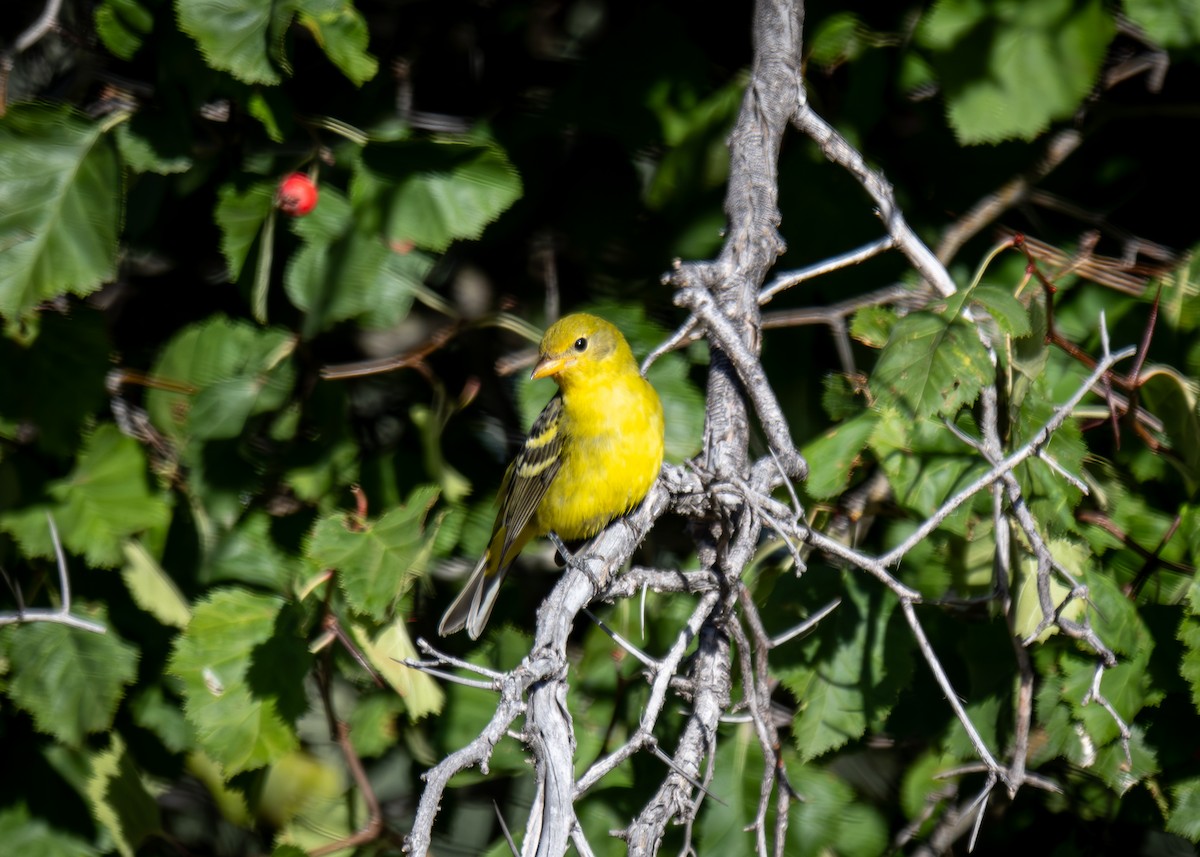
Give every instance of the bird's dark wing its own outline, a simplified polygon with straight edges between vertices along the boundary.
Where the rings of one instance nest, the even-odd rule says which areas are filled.
[[[496,521],[496,531],[504,530],[503,544],[498,561],[502,567],[510,549],[522,531],[529,522],[561,465],[561,455],[564,441],[562,421],[563,403],[560,395],[555,395],[544,408],[531,429],[520,452],[510,466],[500,491],[502,505]]]

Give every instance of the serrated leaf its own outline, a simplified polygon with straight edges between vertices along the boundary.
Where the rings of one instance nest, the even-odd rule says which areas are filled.
[[[65,832],[53,828],[40,818],[32,818],[23,804],[0,808],[0,840],[4,845],[7,852],[16,855],[36,855],[40,857],[99,857],[100,852],[89,844]]]
[[[872,348],[883,348],[890,338],[892,330],[900,318],[893,308],[876,305],[863,308],[855,313],[851,322],[850,335],[855,339]]]
[[[187,718],[195,728],[198,745],[223,767],[225,777],[264,766],[297,748],[299,739],[290,723],[305,707],[303,682],[311,659],[297,630],[285,622],[278,628],[283,599],[232,588],[218,589],[196,604],[191,622],[175,644],[167,670],[181,680]]]
[[[194,39],[211,67],[229,72],[246,83],[278,84],[282,72],[290,74],[290,67],[283,50],[283,41],[293,17],[298,16],[300,23],[312,32],[318,44],[334,64],[357,86],[374,76],[378,64],[366,51],[368,34],[365,22],[349,0],[176,0],[179,28]]]
[[[322,519],[315,525],[307,550],[308,558],[319,567],[336,569],[338,581],[352,608],[381,622],[386,619],[394,603],[424,571],[432,552],[437,523],[425,527],[425,519],[438,494],[437,487],[424,486],[414,489],[403,505],[388,512],[376,521],[363,523],[355,527],[348,526],[345,514],[333,514]]]
[[[158,805],[143,785],[136,765],[119,734],[113,733],[108,749],[93,756],[91,760],[92,774],[87,786],[87,796],[93,815],[99,823],[108,830],[119,853],[125,857],[133,857],[139,845],[147,839],[162,832],[161,818]]]
[[[1031,6],[994,0],[939,0],[917,30],[918,42],[930,49],[947,102],[948,117],[959,141],[964,144],[993,143],[1012,138],[1031,140],[1047,128],[1051,121],[1070,118],[1096,82],[1108,45],[1117,28],[1102,0],[1051,0]]]
[[[147,462],[141,446],[134,440],[125,436],[112,424],[105,424],[96,429],[86,440],[73,470],[67,477],[51,484],[47,492],[55,502],[49,505],[39,505],[0,515],[0,528],[12,534],[28,556],[52,557],[54,552],[45,515],[52,513],[64,545],[73,553],[84,556],[90,565],[100,568],[118,567],[124,559],[122,547],[126,539],[146,530],[166,526],[171,511],[164,496],[151,490],[148,481]]]
[[[974,401],[992,371],[986,350],[972,327],[957,321],[948,321],[929,313],[916,313],[897,322],[869,383],[877,397],[894,397],[905,403],[919,419],[936,414],[952,415],[961,407]]]
[[[195,735],[178,702],[167,698],[161,685],[155,684],[142,691],[130,702],[129,709],[134,721],[137,725],[154,733],[171,753],[183,753],[195,747]]]
[[[218,192],[218,201],[215,211],[215,221],[222,231],[221,248],[229,270],[229,281],[236,281],[240,277],[248,255],[255,241],[259,239],[263,226],[274,207],[276,186],[274,182],[262,181],[241,189],[232,184],[223,185]]]
[[[107,49],[122,60],[130,60],[134,56],[153,27],[153,14],[136,0],[103,0],[94,13],[96,31]]]
[[[409,140],[396,143],[371,145],[363,148],[361,164],[352,181],[351,194],[355,209],[373,209],[368,221],[378,221],[387,240],[397,246],[410,244],[436,252],[445,251],[454,240],[478,238],[484,228],[519,198],[523,187],[519,176],[503,150],[497,145],[445,140]]]
[[[55,623],[36,623],[5,628],[0,632],[11,668],[7,692],[14,703],[31,714],[38,729],[69,745],[79,746],[87,734],[109,730],[125,687],[135,681],[138,650],[124,641],[110,628],[102,635]]]
[[[417,659],[417,653],[405,626],[406,618],[395,618],[380,633],[372,637],[366,627],[356,622],[352,626],[355,639],[368,660],[404,701],[410,722],[415,721],[428,715],[440,713],[445,701],[445,696],[437,682],[426,673],[407,666],[402,662],[406,659]]]
[[[947,500],[964,488],[985,470],[986,466],[974,452],[955,437],[942,422],[929,419],[915,421],[895,407],[886,406],[879,409],[879,419],[870,440],[870,446],[891,484],[897,502],[922,517],[928,517]],[[942,523],[942,528],[963,534],[970,509],[970,503],[963,505]]]
[[[1141,725],[1135,723],[1130,726],[1131,736],[1129,757],[1120,741],[1115,741],[1099,749],[1096,755],[1096,761],[1092,769],[1118,796],[1123,796],[1137,784],[1158,773],[1160,769],[1154,747],[1146,741],[1144,730]]]
[[[1200,43],[1200,6],[1190,0],[1125,0],[1121,8],[1134,24],[1141,28],[1152,41],[1164,48],[1188,48]],[[1189,836],[1194,842],[1197,838]]]
[[[184,152],[161,151],[160,147],[164,142],[161,138],[166,132],[145,127],[140,114],[132,119],[119,125],[114,132],[118,150],[125,165],[135,172],[168,175],[186,172],[192,167],[193,159]]]
[[[276,591],[284,590],[297,571],[298,562],[295,557],[282,550],[271,534],[272,517],[263,510],[252,510],[241,517],[237,523],[218,537],[199,572],[199,581],[208,585],[223,582],[239,582]]]
[[[980,284],[970,294],[971,302],[982,306],[1001,329],[1009,336],[1019,338],[1027,336],[1031,329],[1028,309],[1015,297],[1010,289],[992,284]]]
[[[139,607],[152,615],[162,624],[179,628],[185,628],[191,616],[190,607],[171,578],[140,541],[132,540],[125,543],[123,548],[126,561],[122,571],[122,577],[128,590]]]
[[[1180,675],[1190,686],[1193,705],[1200,711],[1200,581],[1193,579],[1187,599],[1187,612],[1181,620],[1176,636],[1183,646],[1184,650],[1179,669]]]
[[[237,437],[249,417],[281,407],[290,394],[294,382],[295,370],[291,355],[296,341],[287,332],[277,329],[262,330],[249,322],[212,318],[184,329],[167,344],[154,367],[154,376],[181,389],[191,388],[191,392],[180,392],[173,389],[150,389],[146,395],[147,410],[156,427],[173,439]]]
[[[365,759],[381,756],[395,745],[399,736],[395,721],[406,706],[398,695],[388,692],[382,692],[360,697],[349,716],[350,738],[355,751]]]
[[[420,287],[432,268],[433,260],[428,254],[408,247],[391,248],[380,238],[349,226],[351,221],[350,207],[343,196],[333,188],[322,189],[321,205],[310,215],[293,225],[293,230],[307,238],[305,245],[291,257],[284,276],[284,286],[291,302],[306,313],[303,335],[310,337],[342,321],[357,318],[368,328],[382,329],[394,326],[408,315],[414,292]],[[320,225],[327,224],[329,229],[321,232]]]
[[[176,0],[175,5],[180,30],[195,39],[208,64],[214,68],[229,72],[246,83],[278,84],[281,76],[272,61],[271,48],[281,39],[292,16],[291,1],[284,0]]]
[[[1092,626],[1103,642],[1119,656],[1146,658],[1155,645],[1153,637],[1140,616],[1135,602],[1121,590],[1108,571],[1096,571],[1090,557],[1084,566],[1086,570],[1083,579],[1088,588],[1088,611]],[[1087,556],[1087,548],[1077,544],[1078,550]]]
[[[878,413],[868,411],[843,422],[827,431],[820,437],[804,445],[801,451],[810,468],[805,484],[805,491],[815,499],[829,499],[844,490],[852,474],[854,467],[873,432],[879,419]]]
[[[369,38],[366,22],[350,0],[300,0],[297,4],[298,22],[311,31],[317,42],[329,58],[350,81],[359,86],[374,77],[378,69],[378,62],[367,50]]]
[[[781,679],[800,705],[793,722],[793,738],[802,758],[808,761],[863,735],[868,727],[880,728],[912,670],[911,639],[905,639],[898,624],[894,623],[898,601],[889,593],[870,591],[853,576],[843,576],[847,591],[840,608],[822,622],[805,644],[802,665],[779,670]]]
[[[102,126],[66,108],[15,103],[0,120],[0,315],[12,320],[30,313],[40,302],[65,293],[86,296],[116,276],[118,236],[122,220],[123,196],[117,153]]]
[[[1166,823],[1167,831],[1183,837],[1195,843],[1200,842],[1200,776],[1183,779],[1177,782],[1171,787],[1171,810]]]

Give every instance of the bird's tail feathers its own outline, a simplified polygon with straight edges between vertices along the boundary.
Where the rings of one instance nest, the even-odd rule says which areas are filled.
[[[489,573],[489,562],[491,550],[485,552],[461,592],[444,614],[438,628],[439,635],[447,636],[465,628],[472,640],[478,639],[484,630],[496,601],[500,586],[508,571],[507,565]]]

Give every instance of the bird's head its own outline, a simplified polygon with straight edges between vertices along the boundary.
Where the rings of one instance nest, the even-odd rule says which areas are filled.
[[[552,377],[562,386],[584,378],[632,365],[637,371],[632,353],[624,337],[616,327],[599,317],[584,313],[575,313],[562,318],[547,330],[539,346],[539,358],[530,377],[534,379]]]

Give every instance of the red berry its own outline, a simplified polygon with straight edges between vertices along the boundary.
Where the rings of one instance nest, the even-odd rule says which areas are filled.
[[[307,174],[301,173],[292,173],[284,178],[280,183],[276,198],[276,207],[287,215],[301,217],[310,213],[316,206],[318,199],[318,189]]]

